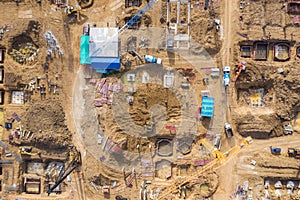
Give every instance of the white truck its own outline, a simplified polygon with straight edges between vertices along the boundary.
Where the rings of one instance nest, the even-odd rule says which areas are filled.
[[[233,133],[230,123],[225,123],[224,127],[225,131],[227,137],[229,138],[233,136]]]
[[[230,81],[230,66],[224,66],[223,69],[223,83],[225,88],[229,87]]]
[[[157,58],[153,56],[149,55],[144,55],[144,58],[147,63],[153,63],[162,64],[162,59],[161,58]]]

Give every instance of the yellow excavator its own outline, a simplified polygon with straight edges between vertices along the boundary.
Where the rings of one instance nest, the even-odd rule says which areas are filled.
[[[39,153],[32,153],[32,148],[30,147],[19,147],[18,152],[19,154],[23,155],[27,155],[32,156],[39,155]]]
[[[201,139],[200,142],[201,146],[202,145],[209,151],[214,155],[214,157],[222,161],[224,160],[224,156],[223,155],[219,150],[218,148],[212,145],[204,138],[205,139]]]
[[[68,16],[73,16],[73,15],[78,13],[80,11],[72,6],[67,6],[65,10],[65,14]]]

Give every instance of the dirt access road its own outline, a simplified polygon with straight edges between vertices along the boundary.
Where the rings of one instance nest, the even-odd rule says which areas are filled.
[[[221,13],[223,25],[223,34],[224,32],[223,45],[220,52],[222,59],[222,67],[227,65],[232,67],[232,54],[231,50],[233,49],[233,44],[234,35],[233,37],[235,26],[235,22],[237,19],[237,15],[233,16],[233,13],[238,13],[239,11],[237,6],[238,4],[238,0],[224,0],[221,5],[222,8]],[[214,194],[213,199],[220,199],[229,198],[234,188],[238,178],[236,174],[235,174],[233,170],[236,163],[236,159],[232,159],[230,162],[220,169],[219,177],[220,185],[216,193]],[[231,121],[230,112],[230,105],[233,101],[231,100],[233,91],[234,91],[233,84],[231,84],[231,88],[226,93],[226,102],[227,106],[225,115],[226,121]],[[239,136],[236,132],[235,137],[235,144],[236,144]],[[228,178],[229,173],[231,178],[229,180]]]

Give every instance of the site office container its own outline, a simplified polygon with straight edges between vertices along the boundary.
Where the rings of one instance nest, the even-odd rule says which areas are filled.
[[[0,66],[0,84],[3,84],[4,78],[4,66]]]
[[[6,50],[5,49],[0,47],[0,63],[4,63],[5,56],[5,52]]]

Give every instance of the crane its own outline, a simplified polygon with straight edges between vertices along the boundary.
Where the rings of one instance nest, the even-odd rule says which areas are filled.
[[[75,169],[81,165],[81,155],[79,151],[74,147],[72,147],[68,154],[68,158],[69,162],[66,168],[63,170],[62,171],[56,181],[55,184],[50,187],[47,192],[49,197],[49,195],[55,190],[56,186],[57,187],[66,179],[68,175],[72,173]]]
[[[230,159],[240,152],[243,148],[244,147],[252,143],[253,141],[251,137],[249,136],[241,141],[240,144],[235,146],[226,152],[222,154],[223,153],[220,153],[224,159],[223,163],[219,161],[223,159],[216,158],[213,161],[201,168],[193,174],[187,177],[184,177],[181,182],[178,182],[168,187],[167,190],[163,191],[162,191],[161,195],[159,195],[157,199],[159,200],[169,196],[173,191],[177,191],[177,187],[178,188],[194,180],[205,172],[211,169],[213,169],[215,170],[221,167],[227,163]],[[206,144],[205,140],[204,143]]]
[[[119,29],[118,34],[120,34],[124,31],[126,30],[142,17],[145,13],[151,9],[158,1],[159,0],[150,0],[149,3],[136,13],[123,27]]]
[[[159,1],[157,0],[150,0],[149,3],[136,13],[124,26],[119,29],[117,33],[112,36],[111,38],[115,38],[117,36],[121,34],[130,27],[136,22],[148,11]],[[102,46],[102,49],[104,49],[110,41],[110,39],[106,41]],[[101,49],[101,48],[98,48],[93,54],[93,56],[97,54]]]

